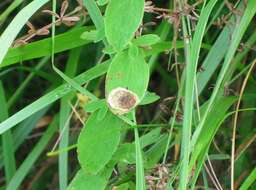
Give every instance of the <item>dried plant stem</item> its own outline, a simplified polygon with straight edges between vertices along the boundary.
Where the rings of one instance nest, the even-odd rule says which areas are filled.
[[[239,94],[239,98],[236,106],[236,110],[234,118],[234,122],[232,136],[232,142],[231,159],[231,190],[234,190],[234,184],[235,186],[234,179],[234,172],[235,152],[236,132],[238,116],[238,112],[241,102],[242,96],[244,92],[247,82],[252,71],[256,63],[256,58],[252,63],[250,68],[244,80]]]

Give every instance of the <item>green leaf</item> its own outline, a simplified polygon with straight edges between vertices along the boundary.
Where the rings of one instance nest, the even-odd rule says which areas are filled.
[[[18,189],[24,179],[28,173],[35,165],[36,160],[39,158],[43,151],[46,147],[49,142],[54,135],[57,130],[57,126],[58,117],[56,116],[51,123],[47,128],[47,129],[44,133],[44,134],[40,139],[35,146],[30,152],[29,154],[19,167],[15,174],[6,188],[6,190],[13,190]]]
[[[9,48],[18,34],[22,28],[26,23],[31,16],[46,3],[50,0],[34,0],[20,11],[15,17],[5,30],[1,35],[0,39],[0,43],[2,47],[0,49],[0,66]]]
[[[182,132],[181,149],[181,164],[180,179],[181,183],[179,183],[179,190],[183,190],[187,189],[187,183],[189,174],[189,170],[188,166],[190,154],[190,146],[191,130],[193,119],[192,117],[193,115],[195,87],[195,81],[197,69],[202,42],[207,23],[211,12],[213,8],[217,1],[218,0],[210,0],[203,8],[200,15],[191,44],[188,38],[184,38],[186,62],[185,78],[186,78],[184,86],[185,88],[184,115]],[[185,26],[185,20],[183,16],[183,35],[186,36],[188,35],[187,30]]]
[[[82,39],[86,39],[92,41],[94,41],[96,38],[97,34],[97,30],[92,30],[90,31],[86,31],[82,33],[81,38]]]
[[[91,101],[85,105],[84,109],[85,111],[90,113],[94,112],[99,109],[103,107],[104,105],[105,100],[103,99],[101,100],[97,100]]]
[[[256,168],[254,168],[246,179],[242,184],[240,188],[238,189],[241,190],[245,190],[249,189],[252,184],[256,181]]]
[[[132,44],[133,43],[138,46],[150,46],[154,44],[155,44],[160,41],[160,37],[158,35],[154,34],[146,34],[148,35],[144,35],[132,40]]]
[[[103,50],[104,55],[105,54],[109,54],[110,55],[115,53],[115,51],[113,47],[111,46],[106,46]]]
[[[141,102],[140,101],[140,105],[145,105],[150,104],[160,99],[160,98],[161,97],[156,94],[151,92],[146,92],[146,93]]]
[[[140,100],[144,97],[148,85],[149,77],[149,68],[147,63],[145,62],[143,54],[140,51],[137,57],[130,57],[128,51],[126,51],[117,54],[112,61],[108,70],[106,80],[106,98],[110,92],[114,89],[119,87],[126,88],[136,94]]]
[[[105,25],[106,37],[110,45],[111,45],[118,51],[122,50],[129,42],[132,39],[142,20],[144,11],[144,0],[122,0],[122,2],[119,1],[121,0],[111,0],[107,7],[105,15]]]
[[[87,10],[89,14],[89,15],[91,18],[97,29],[99,30],[103,28],[104,28],[104,21],[102,16],[101,13],[100,9],[98,8],[96,3],[95,0],[83,0],[83,3]]]
[[[97,0],[97,4],[100,6],[102,6],[106,5],[109,1],[110,0]]]
[[[84,4],[88,12],[90,17],[95,25],[97,30],[99,31],[99,34],[101,34],[104,29],[104,20],[100,10],[98,7],[96,2],[94,1],[96,0],[83,0],[83,4]],[[105,39],[103,39],[103,42],[106,47],[108,45]],[[96,40],[97,42],[99,38],[98,37],[101,35],[97,35],[96,37],[97,39]]]
[[[93,175],[86,173],[81,169],[77,172],[77,174],[76,175],[71,182],[67,189],[68,190],[103,190],[107,183],[107,181],[103,176],[99,175]]]
[[[2,152],[3,156],[4,168],[5,173],[6,183],[9,183],[13,176],[14,176],[16,168],[15,156],[15,152],[13,139],[13,135],[11,130],[8,130],[1,136],[2,140]],[[0,121],[2,121],[8,118],[8,110],[7,106],[6,97],[5,93],[4,88],[1,81],[0,82],[0,98],[1,106],[0,117]]]
[[[135,164],[136,160],[135,149],[135,147],[133,143],[127,143],[120,145],[118,149],[115,153],[113,157],[113,160],[129,164]]]
[[[136,159],[136,190],[146,190],[145,178],[144,169],[144,163],[143,156],[143,152],[141,148],[139,134],[138,135],[138,130],[136,127],[134,130],[135,139],[135,143]],[[135,113],[134,114],[135,116]]]
[[[60,109],[59,114],[60,112],[59,121],[59,131],[61,131],[62,135],[62,137],[59,143],[59,150],[67,149],[69,145],[69,137],[70,119],[69,115],[71,114],[71,108],[69,102],[71,102],[74,97],[74,93],[69,93],[61,99],[60,104]],[[69,170],[68,169],[68,152],[62,152],[59,156],[59,163],[58,161],[59,167],[59,190],[65,190],[67,189],[68,179]],[[65,73],[67,76],[74,77],[75,75],[81,51],[81,48],[77,48],[75,49],[74,49],[70,52],[68,61],[65,69]]]
[[[90,173],[95,174],[99,172],[109,161],[112,157],[116,150],[120,140],[120,128],[124,123],[117,117],[110,112],[107,113],[104,119],[99,121],[97,118],[99,112],[94,112],[89,118],[86,123],[79,136],[78,141],[78,159],[83,170]]]
[[[4,121],[0,123],[0,134],[4,133],[7,130],[13,127],[17,124],[30,116],[34,113],[35,113],[51,104],[73,90],[74,89],[69,87],[71,85],[63,84],[35,101],[13,115]],[[109,64],[108,60],[107,62],[100,64],[81,74],[75,78],[74,79],[77,83],[81,85],[100,76],[101,76],[106,73],[109,65]]]
[[[98,112],[97,119],[98,120],[102,120],[106,115],[108,111],[108,107],[105,101],[104,100],[104,104],[103,105]]]
[[[14,0],[8,7],[5,11],[0,14],[0,26],[4,21],[12,12],[13,11],[19,6],[22,4],[23,0]]]
[[[128,51],[129,51],[129,55],[131,58],[136,57],[137,57],[139,53],[139,49],[136,45],[132,44],[131,44]]]
[[[105,32],[104,28],[102,28],[98,30],[97,29],[96,38],[94,41],[96,43],[102,40],[104,40],[105,36]]]
[[[256,4],[252,1],[248,1],[248,4],[241,19],[239,25],[238,23],[233,33],[231,43],[229,48],[227,52],[220,72],[213,91],[209,102],[208,107],[199,124],[196,130],[193,135],[192,141],[195,142],[191,145],[194,145],[204,125],[209,112],[212,108],[220,90],[224,79],[225,75],[230,67],[230,65],[238,47],[241,40],[256,12]]]
[[[45,39],[30,43],[20,47],[14,48],[10,48],[10,49],[5,57],[5,58],[0,66],[1,67],[9,66],[10,65],[19,62],[21,62],[32,59],[51,55],[51,38],[45,38]],[[81,35],[87,30],[91,30],[91,27],[78,27],[80,28],[71,29],[73,30],[55,36],[55,45],[54,52],[57,53],[85,45],[92,42],[93,41],[91,41],[87,39],[81,39]],[[90,39],[94,41],[96,39]],[[33,51],[36,49],[38,51]]]
[[[165,150],[165,147],[168,139],[168,135],[164,134],[166,135],[161,135],[161,137],[159,137],[157,142],[151,147],[150,148],[145,154],[146,159],[145,168],[151,168],[155,166],[159,161],[164,154]]]
[[[120,185],[116,187],[115,186],[116,190],[129,190],[129,183],[125,183]]]
[[[84,171],[81,169],[78,171],[76,175],[71,182],[67,190],[104,190],[108,183],[108,179],[109,179],[113,171],[114,167],[116,163],[112,161],[110,161],[104,169],[99,173],[95,175],[89,173]]]
[[[95,30],[87,31],[83,32],[81,36],[81,39],[92,41],[94,41],[94,43],[96,43],[104,39],[105,35],[104,28],[103,28],[99,30]]]

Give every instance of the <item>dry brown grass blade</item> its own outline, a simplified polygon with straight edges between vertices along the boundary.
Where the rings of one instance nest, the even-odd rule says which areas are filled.
[[[232,142],[231,159],[231,190],[234,190],[235,188],[234,178],[235,156],[235,144],[236,132],[238,117],[238,112],[241,102],[242,98],[247,82],[252,71],[256,63],[256,58],[252,63],[250,68],[242,84],[242,86],[239,94],[239,98],[236,106],[236,110],[234,118],[234,122],[232,136]]]

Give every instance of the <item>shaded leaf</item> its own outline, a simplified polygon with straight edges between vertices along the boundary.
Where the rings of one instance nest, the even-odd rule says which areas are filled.
[[[159,97],[157,94],[150,92],[146,92],[146,93],[141,102],[140,101],[140,105],[143,105],[150,104],[160,99],[160,95]]]
[[[109,0],[97,0],[97,4],[100,6],[103,6],[107,4]]]

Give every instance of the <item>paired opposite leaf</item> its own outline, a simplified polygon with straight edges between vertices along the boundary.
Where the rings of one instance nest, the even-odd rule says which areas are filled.
[[[97,174],[109,161],[116,150],[120,140],[120,128],[124,123],[117,117],[110,112],[105,115],[104,119],[100,120],[98,118],[98,110],[90,116],[82,130],[79,136],[78,141],[78,149],[77,147],[78,155],[78,159],[81,166],[84,171],[93,174]]]
[[[150,104],[159,100],[160,99],[160,95],[159,97],[156,93],[150,92],[146,92],[146,93],[141,102],[140,101],[140,105],[145,105]]]
[[[117,101],[116,104],[118,104],[124,108],[121,114],[129,112],[133,108],[142,100],[145,94],[148,85],[149,79],[149,68],[147,63],[145,62],[144,57],[141,51],[138,51],[137,56],[131,56],[130,50],[124,51],[117,54],[113,59],[107,73],[105,89],[106,97],[108,103],[110,106],[110,100]],[[112,92],[120,90],[119,94],[117,91],[116,95],[120,96],[120,98],[112,97],[115,93]],[[114,109],[111,111],[115,111]]]
[[[160,37],[158,35],[154,34],[146,34],[148,35],[144,35],[132,40],[133,43],[138,46],[150,46],[154,44],[155,44],[160,41]]]
[[[105,18],[105,29],[106,37],[110,45],[114,47],[116,51],[121,51],[129,42],[132,39],[142,20],[144,11],[144,0],[111,0],[108,5],[106,9]]]

